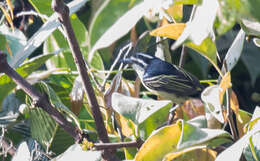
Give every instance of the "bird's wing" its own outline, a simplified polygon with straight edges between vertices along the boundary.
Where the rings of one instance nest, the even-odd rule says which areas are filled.
[[[202,89],[197,79],[187,73],[183,70],[184,71],[179,71],[183,74],[171,75],[160,75],[147,78],[145,78],[143,79],[143,83],[149,88],[153,90],[164,91],[169,93],[173,93],[180,96],[190,96],[198,94]]]

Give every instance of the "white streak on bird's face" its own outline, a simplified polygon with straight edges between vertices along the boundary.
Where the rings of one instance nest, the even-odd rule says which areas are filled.
[[[135,70],[138,75],[140,79],[142,79],[145,71],[145,68],[147,65],[143,60],[135,58],[136,57],[131,57],[131,60],[133,60],[133,62],[132,66],[134,70]]]
[[[143,76],[146,68],[149,64],[151,61],[152,59],[153,61],[154,57],[143,53],[137,53],[129,59],[133,60],[132,61],[132,66],[133,68],[136,72],[141,80],[143,79]]]

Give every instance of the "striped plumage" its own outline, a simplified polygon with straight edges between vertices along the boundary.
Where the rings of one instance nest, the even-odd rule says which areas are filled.
[[[183,69],[176,66],[153,56],[142,53],[137,53],[129,58],[123,60],[125,63],[130,64],[137,73],[141,80],[143,85],[150,91],[157,94],[162,98],[171,100],[175,103],[179,104],[184,102],[187,99],[193,97],[199,97],[202,90],[202,86],[197,78]]]

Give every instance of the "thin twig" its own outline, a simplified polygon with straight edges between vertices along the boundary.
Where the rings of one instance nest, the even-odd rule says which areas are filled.
[[[183,67],[185,63],[185,58],[187,54],[187,50],[185,46],[186,45],[182,45],[182,48],[181,55],[179,63],[179,67],[183,68]]]
[[[116,58],[110,68],[109,72],[106,76],[101,86],[101,90],[103,93],[105,89],[105,85],[107,81],[110,76],[116,65],[119,61],[121,57],[122,54],[124,53],[125,49],[128,49],[127,53],[129,53],[130,49],[131,51],[132,43],[130,43],[128,44],[121,49],[120,50]],[[122,64],[122,62],[120,65],[121,69],[122,67],[121,68]],[[120,69],[119,70],[120,72]]]
[[[0,145],[2,145],[0,147],[2,148],[4,153],[7,153],[11,155],[12,156],[14,156],[16,152],[16,149],[13,145],[11,141],[10,143],[4,138],[3,137],[0,141]]]
[[[69,7],[64,4],[63,0],[52,0],[52,6],[53,10],[57,13],[64,29],[70,48],[71,48],[73,57],[78,71],[82,80],[83,85],[91,110],[93,117],[94,118],[97,132],[99,138],[102,143],[109,143],[109,140],[108,135],[106,130],[101,112],[99,108],[99,105],[97,101],[95,93],[90,81],[87,70],[86,69],[86,64],[83,57],[81,52],[70,21],[69,14]],[[103,153],[103,159],[106,160],[118,160],[113,150],[104,150]]]
[[[40,93],[36,90],[22,77],[12,68],[11,68],[7,62],[7,55],[1,52],[0,53],[0,73],[4,73],[10,77],[17,85],[19,85],[21,89],[33,99],[33,102],[36,107],[40,107],[41,108],[45,111],[67,132],[73,137],[76,142],[80,142],[82,138],[81,133],[81,132],[77,127],[76,129],[72,123],[67,121],[61,113],[51,105],[46,94],[44,94]]]
[[[47,20],[48,20],[49,17],[46,15],[33,11],[23,11],[19,13],[16,15],[16,17],[25,16],[31,15],[42,18],[42,19]]]
[[[233,115],[230,105],[231,107],[230,102],[232,91],[232,89],[230,88],[226,90],[226,94],[227,104],[226,102],[227,108],[226,106],[227,110],[227,115],[228,123],[230,127],[231,132],[234,139],[234,140],[238,140],[239,139],[238,134],[238,132],[236,130],[235,124],[234,122]],[[227,70],[227,65],[225,60],[223,64],[224,66],[224,71],[226,74]]]
[[[144,142],[140,139],[137,139],[139,140],[129,142],[113,143],[95,143],[93,147],[96,150],[111,149],[116,149],[126,147],[135,147],[140,148],[143,143]]]

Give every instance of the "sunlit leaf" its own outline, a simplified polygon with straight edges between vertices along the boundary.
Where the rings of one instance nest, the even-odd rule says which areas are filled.
[[[205,103],[205,106],[207,109],[219,122],[224,123],[224,117],[223,117],[221,105],[219,101],[220,100],[219,95],[219,86],[217,85],[207,87],[202,93],[201,96],[202,101]]]
[[[212,34],[213,29],[213,25],[218,7],[219,7],[218,2],[217,0],[212,0],[214,1],[204,1],[203,0],[202,5],[198,6],[195,12],[194,17],[190,23],[187,23],[187,27],[184,30],[182,34],[175,43],[172,48],[173,49],[175,49],[181,45],[184,41],[188,39],[192,41],[194,44],[199,45],[200,45],[205,38]]]
[[[249,35],[260,36],[260,25],[259,21],[255,21],[248,18],[249,19],[243,18],[242,21],[241,26],[244,32]]]
[[[154,132],[145,142],[139,150],[137,154],[136,153],[135,161],[158,161],[163,159],[166,154],[176,151],[178,141],[181,135],[181,129],[178,124],[174,124],[172,125],[163,127]]]
[[[79,115],[81,108],[83,104],[84,89],[82,83],[81,78],[78,76],[74,81],[73,87],[71,92],[70,93],[71,108],[72,112],[76,115]]]
[[[94,23],[91,25],[90,30],[90,43],[92,47],[90,53],[88,57],[88,59],[90,62],[96,50],[107,47],[120,38],[130,31],[133,26],[141,19],[143,15],[148,9],[149,5],[147,7],[147,4],[143,2],[140,3],[129,10],[128,9],[128,2],[123,1],[124,5],[125,4],[123,8],[125,10],[120,11],[120,16],[116,15],[118,14],[117,12],[112,12],[115,14],[113,17],[111,14],[111,9],[108,7],[112,6],[112,8],[117,9],[113,7],[115,7],[115,4],[117,8],[120,1],[116,1],[107,1],[104,5],[101,12],[100,13],[95,19]],[[104,26],[104,21],[101,19],[106,18],[103,20],[108,20],[111,22],[105,23],[106,27],[104,31],[104,29],[98,31],[94,31],[100,26],[98,25]],[[102,14],[106,14],[106,16],[110,16],[108,18],[102,17],[101,13]],[[127,12],[122,16],[121,17],[122,12]],[[111,21],[111,18],[117,18],[113,20],[115,21]]]
[[[113,109],[122,115],[126,118],[131,120],[136,124],[138,125],[140,132],[140,136],[143,138],[147,138],[150,134],[151,132],[164,123],[167,119],[168,114],[169,110],[172,106],[172,102],[170,101],[157,101],[149,99],[142,99],[125,96],[121,94],[117,93],[113,93],[112,98],[112,105]]]
[[[192,146],[205,145],[213,147],[218,146],[224,143],[229,142],[233,139],[232,138],[231,135],[227,132],[223,130],[217,129],[198,128],[198,127],[192,125],[192,124],[182,121],[181,123],[179,120],[178,124],[182,129],[181,137],[180,138],[177,147],[178,151],[179,150],[192,147]]]
[[[191,157],[193,161],[214,161],[216,157],[217,153],[217,152],[213,151],[215,150],[208,149],[202,146],[199,146],[197,147],[186,149],[180,152],[171,153],[165,156],[165,157],[163,161],[173,161],[171,160],[178,161],[186,161],[191,159]]]
[[[237,127],[239,134],[240,138],[241,137],[245,134],[244,128],[246,124],[248,124],[252,117],[252,114],[249,113],[245,111],[240,109],[239,111],[239,115],[237,116],[240,116],[236,119],[237,125],[239,127]]]
[[[189,149],[193,147],[203,146],[204,148],[207,146],[217,146],[224,143],[230,142],[231,138],[230,134],[223,130],[213,129],[199,128],[191,124],[181,120],[180,119],[177,123],[163,127],[153,132],[149,138],[147,139],[138,152],[135,158],[136,161],[142,160],[143,161],[155,161],[162,160],[168,153],[184,151],[185,149]]]
[[[221,105],[223,102],[223,98],[225,93],[228,88],[231,88],[232,84],[231,83],[231,77],[230,72],[227,72],[222,79],[219,85],[219,101]]]
[[[222,67],[222,71],[224,71],[225,67],[225,63],[226,64],[227,71],[231,71],[237,63],[242,53],[243,46],[245,37],[245,32],[242,30],[240,30],[228,51],[225,57],[223,66]]]
[[[10,13],[11,17],[11,19],[14,19],[13,9],[14,9],[13,5],[11,1],[12,0],[6,0]]]
[[[14,16],[12,15],[10,16],[7,10],[0,4],[0,8],[2,11],[6,19],[10,26],[11,26],[12,30],[14,30],[14,27],[13,22],[11,16]]]
[[[183,5],[181,4],[177,4],[172,5],[168,10],[167,8],[167,11],[172,18],[177,22],[181,22],[181,21],[183,17]],[[175,2],[176,4],[176,1]]]
[[[36,50],[52,33],[54,31],[61,25],[59,21],[58,20],[58,16],[57,14],[53,14],[41,27],[27,42],[23,48],[21,48],[10,62],[10,66],[16,68],[29,56],[33,53],[32,52]],[[74,13],[75,12],[86,3],[87,0],[81,0],[79,1],[72,1],[72,2],[68,4],[68,6],[70,10],[70,14]]]
[[[247,133],[237,141],[224,151],[217,156],[216,161],[225,161],[229,159],[230,158],[230,154],[237,154],[232,156],[232,161],[240,161],[240,158],[242,154],[243,150],[246,146],[251,136],[260,131],[259,124],[259,121],[254,122],[258,124],[257,126],[252,126],[252,127],[248,129]],[[254,114],[255,114],[255,117],[259,117],[259,107],[256,107]],[[252,121],[253,121],[257,118],[255,118],[253,116]],[[258,114],[256,114],[257,112]]]
[[[202,0],[175,0],[175,2],[174,0],[175,4],[200,4]]]
[[[80,145],[78,144],[74,144],[69,148],[62,154],[51,160],[52,161],[64,161],[75,160],[76,157],[78,161],[85,161],[87,157],[89,161],[101,161],[101,151],[83,151]]]
[[[186,24],[180,23],[175,23],[177,24],[173,24],[165,25],[161,27],[156,29],[149,33],[153,36],[157,36],[166,37],[176,40],[177,40],[182,33],[184,29],[186,26]]]
[[[31,159],[36,157],[35,153],[34,152],[36,151],[41,153],[37,156],[37,157],[41,159],[41,161],[49,161],[49,158],[44,155],[44,150],[40,144],[35,140],[31,138],[27,140],[20,143],[18,149],[17,147],[15,155],[12,157],[12,161],[18,161],[22,160],[26,161],[31,160]]]

